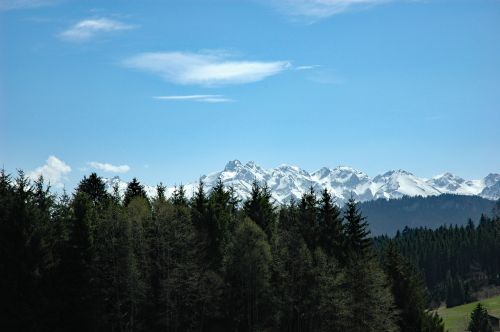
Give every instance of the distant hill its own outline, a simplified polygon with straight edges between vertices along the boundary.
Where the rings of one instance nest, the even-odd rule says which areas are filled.
[[[478,196],[444,194],[439,196],[417,197],[405,196],[399,199],[380,199],[361,203],[360,208],[363,213],[368,219],[371,229],[373,235],[379,235],[384,234],[393,235],[399,230],[403,230],[405,226],[413,228],[418,227],[427,227],[433,229],[443,225],[466,224],[469,218],[477,222],[482,214],[490,215],[495,205],[495,201],[486,199]]]

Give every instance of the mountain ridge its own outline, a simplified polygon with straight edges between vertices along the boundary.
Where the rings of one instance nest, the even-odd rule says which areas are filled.
[[[475,195],[492,200],[500,199],[500,173],[491,173],[482,179],[476,180],[467,180],[448,172],[436,176],[429,179],[417,176],[410,172],[400,169],[387,171],[372,178],[365,173],[349,166],[323,167],[311,173],[297,166],[283,164],[274,168],[264,169],[251,160],[245,164],[236,159],[227,162],[222,171],[213,172],[203,176],[199,179],[204,182],[206,190],[210,190],[220,178],[224,185],[228,187],[232,186],[237,196],[243,200],[249,197],[252,184],[255,180],[261,185],[267,184],[276,203],[281,204],[287,203],[291,200],[297,200],[312,187],[317,193],[327,188],[341,205],[350,197],[362,202],[383,198],[388,199],[418,196],[426,197],[444,194]],[[117,184],[121,193],[125,191],[127,183],[118,177],[105,179],[108,190]],[[194,181],[184,185],[187,197],[191,197],[197,188],[199,181]],[[155,187],[145,185],[146,193],[152,197],[157,193]],[[167,196],[172,194],[176,187],[169,187],[166,192]]]

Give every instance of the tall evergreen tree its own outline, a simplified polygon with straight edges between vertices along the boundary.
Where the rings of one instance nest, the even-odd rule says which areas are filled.
[[[308,246],[310,250],[314,250],[319,244],[319,240],[320,234],[319,235],[318,214],[318,203],[316,194],[313,187],[311,185],[309,192],[304,193],[299,204],[300,222],[301,227],[301,231]]]
[[[156,196],[156,200],[159,201],[166,201],[166,187],[161,181],[156,187],[157,194]]]
[[[124,206],[128,206],[132,200],[133,199],[137,197],[141,197],[147,200],[147,196],[143,185],[134,177],[131,182],[128,183],[123,202]]]
[[[422,283],[417,277],[418,273],[409,265],[400,254],[394,243],[390,242],[386,250],[384,259],[385,261],[384,268],[387,275],[398,312],[397,322],[401,331],[413,332],[420,332],[423,328],[424,317],[426,314],[426,306]]]
[[[275,208],[271,200],[271,193],[266,184],[261,188],[256,180],[253,183],[250,197],[244,204],[243,208],[247,216],[251,219],[270,237],[273,231],[275,225],[276,215]]]
[[[354,198],[351,197],[346,203],[344,208],[345,230],[346,247],[350,253],[358,253],[365,252],[371,245],[371,241],[369,238],[370,233],[368,228],[368,224],[365,217],[363,217]]]
[[[96,235],[93,245],[95,249],[94,275],[96,280],[97,294],[100,300],[93,305],[99,306],[100,318],[97,325],[99,330],[123,331],[128,329],[132,312],[133,291],[139,281],[139,272],[131,241],[132,237],[130,223],[118,201],[108,205],[101,215],[97,224]]]
[[[188,205],[188,201],[186,197],[185,190],[183,185],[178,186],[180,187],[175,187],[171,198],[172,202],[175,206],[182,206],[186,207]]]
[[[87,178],[86,176],[81,180],[76,189],[76,193],[84,193],[88,196],[91,203],[95,206],[104,205],[110,197],[106,190],[104,181],[97,174],[93,172]]]
[[[206,220],[208,239],[208,256],[211,263],[211,267],[217,270],[221,267],[222,261],[228,244],[230,239],[230,230],[234,222],[233,217],[233,210],[230,201],[230,194],[225,188],[220,178],[211,191],[208,199]]]
[[[231,319],[233,323],[233,330],[238,331],[252,331],[261,330],[270,323],[270,274],[271,254],[266,234],[251,220],[247,219],[236,228],[233,240],[229,246],[227,257],[225,263],[226,277],[229,284],[230,301],[231,305],[229,309],[231,314]]]
[[[77,192],[75,195],[71,204],[72,210],[72,215],[68,226],[69,232],[67,241],[65,241],[61,254],[61,262],[58,272],[59,285],[63,303],[65,304],[60,313],[61,328],[64,330],[85,331],[95,328],[95,323],[96,319],[93,309],[93,301],[95,294],[92,279],[94,254],[92,245],[91,230],[92,219],[94,215],[94,205],[96,201],[90,198],[90,196],[84,192]]]
[[[468,331],[473,332],[493,332],[493,329],[489,321],[488,312],[486,308],[479,302],[471,314],[471,319],[468,326]]]
[[[324,189],[319,204],[319,242],[324,252],[331,256],[335,255],[337,259],[341,259],[342,253],[342,247],[344,242],[341,212],[337,205],[335,204],[331,195],[326,188]]]

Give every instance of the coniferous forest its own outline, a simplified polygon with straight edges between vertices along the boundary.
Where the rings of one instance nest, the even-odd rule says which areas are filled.
[[[394,238],[380,237],[373,240],[368,230],[368,221],[361,214],[355,201],[351,199],[341,210],[327,190],[317,196],[312,189],[299,201],[280,207],[274,206],[269,190],[254,183],[250,199],[240,202],[230,188],[225,188],[221,181],[208,192],[201,181],[192,199],[187,199],[182,185],[167,199],[164,185],[157,185],[157,196],[149,200],[139,180],[130,181],[123,198],[116,187],[113,194],[107,193],[103,180],[94,173],[82,179],[73,193],[54,194],[41,177],[32,184],[22,172],[14,177],[3,172],[0,176],[0,267],[2,277],[0,287],[0,330],[5,331],[364,331],[445,331],[441,319],[429,311],[432,290],[465,280],[472,266],[476,266],[493,280],[498,273],[500,219],[482,219],[478,226],[442,228],[435,231],[423,229],[405,230]]]

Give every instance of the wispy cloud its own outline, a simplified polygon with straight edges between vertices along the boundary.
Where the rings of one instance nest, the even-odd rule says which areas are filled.
[[[59,2],[58,0],[0,0],[0,11],[12,10],[17,9],[26,9],[40,7],[44,6],[53,5]]]
[[[115,20],[104,18],[100,18],[98,19],[88,19],[78,22],[70,27],[66,30],[60,33],[60,37],[66,41],[77,42],[84,42],[89,40],[95,37],[99,34],[132,29],[137,27],[133,25],[125,24],[121,22]]]
[[[302,17],[311,20],[318,20],[348,11],[387,3],[394,0],[272,0],[272,3],[279,9],[289,15],[296,17]]]
[[[152,98],[160,100],[184,101],[191,101],[211,103],[222,103],[235,101],[224,96],[222,95],[171,95],[169,96],[156,96]]]
[[[106,172],[115,173],[125,173],[129,171],[130,167],[127,165],[113,165],[109,163],[93,162],[89,162],[86,164],[92,168]]]
[[[44,178],[44,180],[48,181],[51,185],[59,188],[63,188],[63,181],[66,175],[71,172],[71,167],[61,160],[54,156],[49,156],[45,164],[28,173],[28,177],[36,181],[41,174]]]
[[[128,67],[148,71],[159,75],[166,80],[177,84],[210,86],[248,83],[260,81],[270,76],[277,74],[292,66],[289,61],[260,61],[234,60],[225,51],[209,51],[200,53],[180,52],[169,52],[143,53],[128,59],[124,61],[124,65]]]
[[[314,69],[320,67],[319,65],[300,65],[302,66],[297,66],[293,68],[296,70],[309,70]]]

